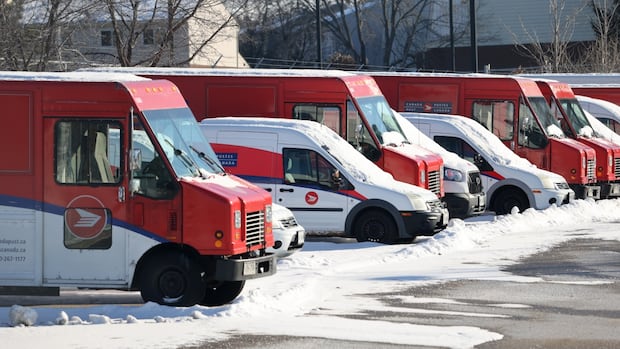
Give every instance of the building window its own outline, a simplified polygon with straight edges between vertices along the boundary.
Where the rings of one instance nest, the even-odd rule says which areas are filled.
[[[112,40],[113,34],[112,36],[112,31],[108,30],[103,30],[105,31],[101,31],[101,46],[112,46]]]
[[[153,45],[154,43],[154,33],[153,29],[146,29],[143,33],[143,44],[146,45]]]

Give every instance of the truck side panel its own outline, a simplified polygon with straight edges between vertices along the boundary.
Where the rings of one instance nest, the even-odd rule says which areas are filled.
[[[0,128],[0,186],[2,194],[0,198],[0,230],[2,234],[0,238],[0,280],[5,284],[28,286],[39,283],[42,276],[41,257],[41,245],[36,242],[42,240],[42,216],[40,211],[41,201],[41,183],[35,178],[41,164],[35,160],[36,150],[40,145],[40,137],[35,137],[36,131],[40,132],[39,128],[35,126],[35,119],[33,107],[33,94],[26,91],[14,91],[0,94],[0,102],[3,107],[1,121],[4,126]]]
[[[228,116],[257,116],[272,117],[277,116],[277,88],[273,85],[224,85],[207,84],[205,91],[206,115],[196,115],[198,118]]]

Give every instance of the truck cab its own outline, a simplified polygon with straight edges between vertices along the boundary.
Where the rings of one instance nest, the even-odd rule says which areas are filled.
[[[595,132],[569,85],[559,81],[536,78],[535,80],[549,104],[553,114],[560,123],[563,133],[569,137],[589,146],[595,150],[597,159],[596,170],[597,181],[601,186],[600,198],[615,198],[620,196],[620,145],[614,143],[605,139]]]
[[[225,173],[176,86],[168,81],[147,79],[128,74],[88,73],[46,73],[0,72],[0,100],[8,112],[0,115],[4,126],[0,132],[0,146],[10,150],[0,166],[0,227],[4,239],[20,242],[14,251],[0,251],[0,257],[13,263],[0,263],[0,285],[13,287],[16,293],[75,287],[139,290],[144,300],[172,306],[219,305],[230,302],[238,296],[247,280],[270,275],[275,272],[275,257],[265,251],[273,245],[271,217],[271,197],[266,191],[240,178]]]

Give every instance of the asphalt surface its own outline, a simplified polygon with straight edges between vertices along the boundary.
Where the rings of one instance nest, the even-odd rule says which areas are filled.
[[[541,279],[532,283],[516,282],[463,280],[421,287],[415,287],[400,293],[380,295],[384,302],[396,307],[414,307],[423,309],[430,312],[412,317],[404,317],[400,312],[380,312],[365,314],[365,318],[425,325],[446,326],[475,326],[504,335],[504,339],[475,346],[481,349],[521,349],[525,348],[578,349],[590,348],[605,349],[620,348],[620,260],[620,242],[585,239],[578,239],[567,242],[548,251],[531,256],[514,265],[509,266],[504,270],[516,275],[533,277]],[[406,346],[381,343],[357,342],[311,338],[262,336],[244,336],[217,343],[210,343],[190,348],[232,348],[239,349],[259,347],[263,349],[332,347],[340,348],[443,348],[441,342],[434,346]],[[448,299],[457,302],[443,303],[406,304],[398,301],[397,295]]]
[[[411,288],[398,293],[374,294],[368,295],[394,307],[419,309],[423,312],[373,312],[364,311],[363,318],[435,326],[472,326],[502,334],[504,339],[475,346],[480,349],[521,349],[525,348],[572,349],[594,348],[605,349],[620,348],[620,254],[620,241],[608,241],[589,239],[575,239],[544,252],[533,255],[503,269],[515,275],[533,277],[532,282],[518,282],[487,280],[462,280]],[[224,348],[245,349],[324,348],[328,347],[345,349],[396,348],[445,348],[441,343],[431,346],[408,346],[379,343],[285,336],[261,336],[243,335],[219,342],[206,342],[201,345],[181,348]],[[142,302],[139,293],[118,291],[118,294],[95,295],[79,290],[63,290],[60,297],[22,296],[0,296],[0,306],[21,305],[63,304],[138,304]],[[414,296],[419,298],[446,299],[452,302],[432,302],[416,304],[402,302],[398,296]]]

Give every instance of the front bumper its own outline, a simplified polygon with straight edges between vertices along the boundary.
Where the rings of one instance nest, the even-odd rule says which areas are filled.
[[[486,194],[482,192],[477,194],[465,193],[446,193],[443,199],[447,206],[451,218],[462,218],[460,219],[481,215],[486,209]]]
[[[268,255],[246,259],[218,259],[216,262],[216,267],[214,279],[222,281],[236,281],[252,279],[263,277],[275,274],[276,270],[276,258],[275,254],[268,254]]]
[[[406,231],[414,237],[420,235],[433,235],[442,230],[447,226],[450,216],[449,212],[445,207],[440,209],[435,209],[432,211],[424,211],[402,212],[401,213],[404,223]]]

